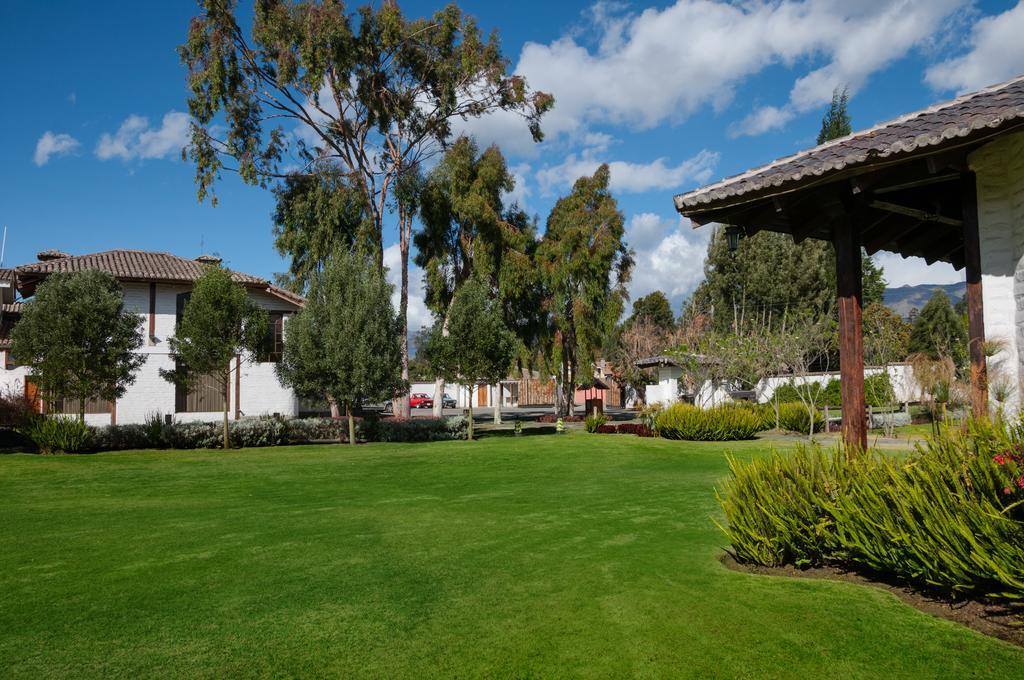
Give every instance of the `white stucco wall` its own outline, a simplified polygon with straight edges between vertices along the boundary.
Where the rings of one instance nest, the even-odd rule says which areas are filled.
[[[168,340],[173,335],[176,322],[176,296],[190,289],[186,286],[156,284],[154,340],[149,340],[149,284],[124,282],[125,308],[138,314],[146,338],[139,352],[146,356],[146,361],[136,374],[136,378],[116,405],[116,420],[118,424],[142,423],[150,416],[171,414],[176,421],[216,421],[223,417],[222,412],[195,413],[175,413],[175,387],[160,376],[160,369],[173,369],[173,362],[170,358]],[[274,363],[255,363],[249,357],[242,360],[240,387],[240,410],[244,416],[277,414],[292,416],[298,414],[298,403],[292,390],[280,384],[274,372]],[[11,370],[0,369],[0,389],[7,389],[24,394],[25,368],[17,367]],[[255,302],[269,311],[295,311],[294,305],[259,291],[249,291]],[[110,414],[86,414],[87,423],[102,425],[111,423]],[[230,417],[234,418],[235,406],[234,383],[229,406]]]
[[[913,378],[913,373],[909,364],[900,363],[883,367],[865,367],[865,375],[869,376],[885,371],[889,374],[895,397],[897,403],[920,400],[919,388]],[[770,401],[776,390],[782,385],[792,382],[799,384],[811,384],[816,383],[824,385],[834,379],[839,379],[839,372],[828,372],[812,374],[795,378],[791,376],[771,376],[760,381],[755,389],[756,400],[761,403]],[[646,391],[648,404],[656,404],[667,405],[678,401],[678,387],[681,369],[674,367],[660,367],[658,384],[648,385]],[[731,401],[729,391],[725,385],[706,381],[699,391],[694,401],[699,406],[708,407]]]
[[[1006,405],[1012,412],[1020,409],[1022,369],[1024,345],[1024,233],[1024,132],[997,138],[971,155],[969,163],[977,178],[980,243],[985,330],[987,339],[1002,339],[1007,348],[989,361],[991,383],[1003,379],[1009,383],[1012,394]]]

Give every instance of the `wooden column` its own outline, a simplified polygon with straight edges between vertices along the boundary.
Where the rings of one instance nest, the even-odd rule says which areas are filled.
[[[833,230],[833,242],[836,253],[839,326],[840,371],[842,403],[842,434],[851,456],[867,448],[867,426],[865,412],[864,373],[864,356],[862,330],[862,274],[860,225],[854,213],[846,219],[839,220]]]
[[[970,390],[972,413],[975,418],[987,417],[988,411],[988,390],[985,343],[984,314],[982,292],[980,244],[977,202],[976,179],[974,173],[968,172],[961,176],[961,192],[966,280],[966,294],[968,318],[970,365]]]

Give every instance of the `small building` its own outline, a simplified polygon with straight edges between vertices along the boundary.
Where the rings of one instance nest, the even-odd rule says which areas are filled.
[[[988,378],[984,344],[986,335],[1002,337],[1008,344],[998,359],[1006,369],[1013,394],[1006,406],[1019,410],[1024,369],[1024,76],[927,108],[780,159],[674,198],[676,210],[699,226],[713,223],[729,225],[731,240],[765,230],[791,234],[797,243],[813,237],[831,241],[836,249],[840,348],[843,402],[856,417],[843,417],[844,437],[850,445],[865,447],[867,439],[864,413],[861,248],[872,254],[881,250],[924,258],[928,263],[943,261],[966,271],[971,367],[971,400],[973,413],[980,416],[988,412]]]
[[[10,332],[20,316],[23,303],[13,301],[15,289],[25,298],[30,298],[38,285],[53,273],[99,270],[109,273],[121,283],[126,309],[137,314],[146,339],[139,351],[147,358],[123,397],[113,402],[94,400],[86,404],[86,419],[91,425],[141,423],[154,416],[170,416],[177,421],[210,421],[222,418],[225,395],[208,380],[188,389],[167,382],[158,371],[174,368],[167,339],[171,338],[193,285],[207,267],[220,265],[220,259],[209,255],[190,260],[164,252],[113,250],[76,256],[56,251],[40,252],[37,261],[0,272],[0,287],[3,303],[0,312],[0,351],[3,357],[0,387],[10,393],[23,393],[38,401],[46,413],[78,413],[77,404],[45,401],[27,379],[27,368],[15,364],[10,352]],[[235,358],[235,380],[227,395],[229,412],[235,417],[275,414],[296,416],[300,407],[293,391],[279,382],[273,366],[281,357],[286,320],[303,306],[303,298],[252,275],[233,271],[233,279],[244,286],[251,298],[270,313],[270,327],[264,349],[259,356]]]

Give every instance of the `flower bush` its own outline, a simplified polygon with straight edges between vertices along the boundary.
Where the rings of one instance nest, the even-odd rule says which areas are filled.
[[[814,448],[802,448],[790,455],[776,454],[742,464],[730,458],[730,475],[717,492],[727,520],[722,527],[738,560],[769,566],[831,564],[874,572],[953,596],[1024,598],[1024,424],[971,423],[965,431],[946,428],[905,461],[869,452],[849,462],[840,448],[828,454]]]

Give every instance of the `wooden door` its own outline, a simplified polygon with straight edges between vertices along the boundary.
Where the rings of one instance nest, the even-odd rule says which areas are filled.
[[[482,384],[478,386],[478,407],[484,407],[488,406],[488,386]]]
[[[34,411],[38,413],[43,413],[43,405],[39,396],[38,387],[33,383],[26,380],[25,385],[25,394],[26,400],[30,402]]]

